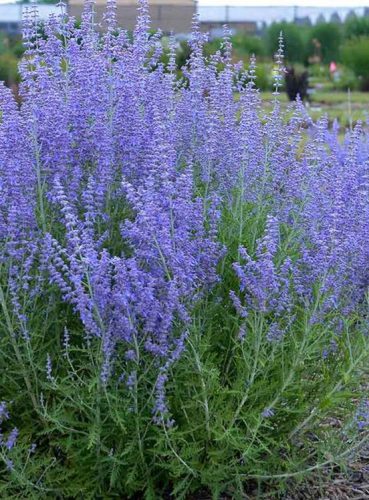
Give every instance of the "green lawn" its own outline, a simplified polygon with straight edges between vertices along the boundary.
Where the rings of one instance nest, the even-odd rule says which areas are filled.
[[[358,92],[320,91],[313,93],[310,97],[310,101],[306,104],[313,119],[317,119],[324,114],[328,114],[330,121],[337,119],[342,127],[346,127],[357,122],[359,120],[364,121],[368,119],[369,113],[369,93]],[[263,101],[268,101],[272,102],[274,98],[271,92],[263,92],[261,94]],[[281,102],[287,104],[288,100],[285,93],[281,93],[279,98]]]

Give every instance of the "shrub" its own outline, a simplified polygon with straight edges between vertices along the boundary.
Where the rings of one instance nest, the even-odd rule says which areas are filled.
[[[259,64],[256,66],[255,73],[256,77],[255,81],[257,88],[261,90],[262,91],[267,91],[271,89],[273,84],[272,77],[272,69],[270,64],[262,63],[264,64]]]
[[[340,464],[368,441],[368,404],[362,394],[363,369],[368,361],[366,293],[369,281],[368,180],[368,137],[358,124],[341,145],[336,129],[329,130],[326,118],[313,124],[299,101],[286,114],[281,111],[277,95],[283,79],[283,53],[279,47],[274,78],[275,96],[270,112],[263,108],[255,83],[255,58],[246,73],[233,63],[229,39],[224,39],[221,51],[204,58],[204,38],[195,22],[188,61],[182,69],[186,81],[176,79],[175,44],[172,39],[167,67],[161,62],[163,47],[158,35],[149,33],[148,4],[141,2],[133,38],[116,26],[114,1],[108,2],[106,33],[94,30],[92,6],[87,2],[80,27],[65,15],[50,19],[40,40],[34,15],[24,20],[26,53],[21,65],[21,103],[18,107],[9,89],[0,86],[0,308],[1,403],[0,408],[0,491],[3,498],[160,498],[169,495],[179,499],[206,489],[216,499],[224,492],[235,498],[245,497],[253,487],[274,489],[275,496],[291,487],[291,481]]]
[[[293,67],[288,69],[287,67],[285,77],[286,91],[290,101],[294,101],[299,96],[303,100],[307,97],[308,83],[308,75],[307,71],[300,74],[296,73]]]
[[[8,86],[15,83],[19,81],[18,69],[18,59],[10,53],[7,52],[0,54],[0,80],[6,82]]]
[[[18,58],[18,59],[22,57],[24,52],[24,47],[22,41],[17,37],[13,37],[10,41],[10,49],[13,55]]]
[[[359,39],[346,42],[342,48],[342,59],[344,64],[353,71],[357,78],[361,80],[360,85],[363,90],[369,90],[369,64],[368,60],[369,54],[369,38],[361,38]]]
[[[176,52],[176,64],[178,68],[179,69],[180,69],[184,66],[185,66],[189,59],[190,55],[190,47],[187,41],[181,41],[178,48]]]
[[[360,90],[361,81],[355,74],[352,70],[345,66],[339,66],[338,73],[338,77],[333,79],[333,88],[339,90],[347,91],[348,89],[353,90]]]
[[[327,64],[333,61],[339,62],[340,58],[340,48],[342,37],[340,26],[334,23],[319,23],[312,28],[310,35],[310,55],[313,55],[316,49],[314,47],[313,41],[316,40],[319,42],[322,61]]]
[[[253,54],[258,57],[264,56],[266,52],[264,43],[262,39],[258,37],[254,36],[247,36],[241,33],[233,36],[232,39],[232,44],[235,51],[238,56],[243,57],[249,57]]]

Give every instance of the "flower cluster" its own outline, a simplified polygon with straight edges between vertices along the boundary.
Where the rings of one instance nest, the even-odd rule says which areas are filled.
[[[195,304],[218,280],[217,267],[224,251],[217,237],[222,208],[233,207],[235,190],[240,204],[269,208],[264,234],[252,249],[240,240],[239,261],[232,264],[240,289],[231,293],[233,302],[242,319],[251,312],[273,315],[267,339],[277,343],[284,335],[279,320],[291,314],[294,292],[304,304],[312,300],[317,283],[324,298],[320,314],[340,308],[345,315],[361,304],[369,283],[369,187],[368,136],[360,123],[341,144],[336,128],[330,129],[326,118],[314,124],[307,116],[301,102],[294,103],[286,119],[276,98],[268,116],[261,116],[261,101],[255,85],[256,60],[252,57],[248,71],[232,61],[231,46],[227,29],[221,49],[207,58],[203,50],[206,39],[194,19],[190,56],[179,78],[175,69],[175,42],[171,38],[167,55],[159,33],[151,34],[147,1],[140,0],[137,25],[132,36],[116,25],[114,0],[109,1],[103,31],[94,26],[93,2],[87,1],[80,26],[65,14],[65,6],[60,3],[60,15],[51,17],[42,27],[33,9],[24,21],[25,56],[21,64],[20,106],[6,87],[0,86],[0,261],[9,263],[8,287],[13,311],[21,324],[24,337],[28,338],[27,319],[19,297],[24,290],[36,296],[42,279],[52,283],[77,314],[83,328],[85,340],[100,339],[102,355],[101,378],[106,385],[114,373],[125,371],[128,388],[133,388],[141,350],[153,358],[156,372],[157,414],[166,413],[165,388],[171,366],[185,348],[188,324]],[[281,224],[295,235],[295,259],[278,260]],[[283,62],[283,41],[281,36],[276,62],[275,95],[279,92]],[[54,377],[47,357],[47,375],[50,380]]]
[[[247,307],[253,310],[263,313],[272,311],[279,316],[289,311],[291,300],[289,296],[289,272],[291,267],[291,263],[289,259],[282,263],[278,269],[274,261],[278,248],[279,235],[278,228],[278,223],[276,219],[272,217],[268,217],[265,234],[263,238],[258,241],[256,251],[255,259],[251,258],[244,247],[240,247],[239,252],[243,262],[238,262],[233,265],[236,274],[240,282],[240,291],[244,293],[247,303],[243,308],[246,314]],[[238,301],[233,291],[231,295],[236,305]]]
[[[13,427],[5,436],[3,433],[3,424],[9,420],[10,416],[8,411],[6,402],[2,401],[0,404],[0,451],[1,459],[5,461],[5,465],[9,470],[13,470],[13,463],[11,459],[8,455],[11,450],[15,447],[17,440],[19,432],[17,428]]]
[[[359,405],[355,414],[354,420],[357,426],[358,430],[362,430],[368,427],[369,425],[369,402],[368,400],[364,400]]]

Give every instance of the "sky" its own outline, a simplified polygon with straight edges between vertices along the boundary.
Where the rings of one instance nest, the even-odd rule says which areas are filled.
[[[257,6],[290,6],[321,7],[369,7],[369,0],[303,0],[198,0],[198,3],[202,5],[227,5],[250,6],[256,7]]]
[[[302,6],[306,6],[310,7],[314,6],[325,7],[364,7],[369,6],[369,0],[198,0],[199,5],[226,5],[249,6],[295,6],[293,5]],[[0,3],[10,3],[15,0],[0,0]]]
[[[314,6],[323,7],[332,7],[336,8],[341,7],[369,7],[369,0],[198,0],[199,5],[223,5],[254,6],[303,6],[310,7]]]

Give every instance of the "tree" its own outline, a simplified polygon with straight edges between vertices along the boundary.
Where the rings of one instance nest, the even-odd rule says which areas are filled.
[[[369,17],[357,17],[348,20],[345,24],[345,37],[350,39],[369,36]]]

